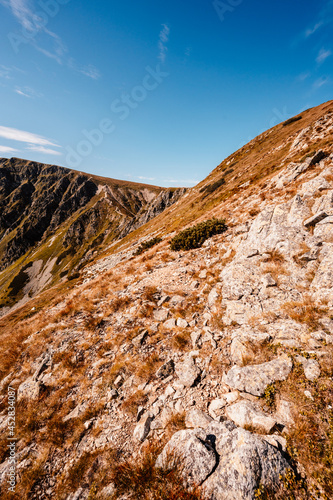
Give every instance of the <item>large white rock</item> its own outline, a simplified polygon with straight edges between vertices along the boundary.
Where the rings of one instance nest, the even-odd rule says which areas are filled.
[[[206,500],[253,500],[259,485],[278,487],[280,480],[280,475],[284,475],[289,465],[279,450],[260,437],[240,428],[233,428],[230,422],[220,423],[214,422],[205,429],[206,433],[215,444],[215,448],[218,455],[218,466],[202,485],[202,491]]]
[[[187,428],[204,428],[208,426],[213,419],[208,415],[202,411],[194,408],[195,409],[192,409],[186,413],[185,424]]]
[[[306,359],[305,357],[301,356],[297,356],[296,361],[302,364],[304,370],[304,374],[307,379],[311,381],[317,380],[321,373],[321,372],[319,364],[316,360],[312,359]]]
[[[167,320],[169,312],[168,311],[166,308],[164,308],[160,309],[154,310],[153,315],[155,321],[163,322]]]
[[[157,468],[167,469],[171,467],[176,466],[181,472],[187,486],[200,485],[208,476],[212,471],[216,464],[216,456],[212,446],[207,437],[205,432],[200,430],[182,430],[174,434],[161,453],[158,457],[156,463]]]
[[[234,366],[228,373],[223,376],[223,382],[232,388],[252,394],[256,396],[262,396],[264,393],[267,386],[276,381],[281,381],[286,380],[292,369],[293,365],[291,359],[285,355],[269,362],[257,365],[246,366],[242,367]]]
[[[192,387],[196,382],[200,376],[201,372],[200,368],[196,365],[194,360],[192,356],[186,356],[185,361],[176,363],[175,367],[175,371],[179,379],[180,383],[186,387]]]
[[[250,401],[243,400],[236,403],[226,408],[226,416],[236,424],[237,426],[245,428],[250,428],[259,432],[269,434],[275,425],[277,421],[271,417],[266,415],[260,410]]]

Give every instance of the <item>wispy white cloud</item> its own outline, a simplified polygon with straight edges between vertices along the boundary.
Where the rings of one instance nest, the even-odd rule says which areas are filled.
[[[33,14],[29,6],[29,2],[26,0],[0,0],[0,4],[1,4],[10,9],[18,21],[22,26],[24,28],[30,31],[33,29],[32,16]]]
[[[17,86],[14,90],[14,92],[22,96],[29,98],[34,98],[43,97],[43,95],[42,94],[37,92],[33,89],[29,87],[19,87]]]
[[[1,126],[0,127],[0,137],[10,140],[27,143],[34,145],[47,146],[60,147],[60,146],[48,139],[42,136],[28,132],[17,129]]]
[[[329,83],[330,81],[329,77],[321,77],[315,81],[313,85],[314,90],[315,89],[318,89],[325,85]]]
[[[328,25],[332,23],[333,19],[333,0],[327,0],[323,2],[322,8],[319,11],[317,15],[313,25],[309,27],[300,34],[297,38],[297,42],[301,42],[302,40],[307,39],[311,37],[315,34],[320,31]]]
[[[50,148],[46,148],[43,146],[31,145],[26,148],[26,150],[31,151],[43,153],[51,155],[55,155],[59,156],[63,154],[62,153],[58,151],[54,150]]]
[[[5,66],[1,65],[0,66],[0,78],[9,79],[10,79],[10,77],[11,69]]]
[[[297,77],[297,80],[302,82],[308,79],[311,75],[311,73],[309,72],[305,72],[301,74]]]
[[[74,59],[70,58],[68,62],[68,67],[74,71],[78,73],[80,73],[94,80],[98,80],[101,76],[101,74],[97,68],[93,65],[92,64],[85,66],[81,66],[77,64],[74,60]]]
[[[65,65],[71,69],[73,69],[90,78],[97,80],[101,76],[98,70],[92,65],[74,68],[72,62],[74,60],[68,57],[68,50],[62,39],[55,33],[49,30],[45,24],[44,19],[39,19],[33,4],[33,0],[0,0],[0,4],[8,8],[12,13],[24,30],[22,34],[22,38],[39,52],[45,56],[55,61],[60,65]]]
[[[307,38],[311,36],[315,33],[322,27],[324,26],[324,22],[322,21],[318,21],[313,27],[306,30],[305,33],[305,37]]]
[[[185,55],[186,57],[190,57],[191,53],[192,53],[192,49],[191,47],[187,47],[185,51]]]
[[[167,45],[167,43],[169,40],[170,29],[168,25],[164,24],[162,25],[163,29],[160,32],[159,37],[159,41],[158,45],[159,49],[159,57],[158,55],[159,60],[163,63],[165,62],[166,56],[168,50]]]
[[[319,51],[318,57],[317,55],[316,61],[318,64],[322,64],[327,58],[331,56],[332,53],[331,50],[327,50],[323,48]]]
[[[20,73],[25,73],[24,71],[14,66],[9,67],[4,65],[0,65],[0,78],[2,78],[8,80],[13,78],[15,74]]]
[[[18,150],[7,146],[0,146],[0,154],[10,154],[16,152],[18,152]]]

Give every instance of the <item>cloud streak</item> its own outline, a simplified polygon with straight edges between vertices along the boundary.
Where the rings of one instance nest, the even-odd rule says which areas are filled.
[[[22,41],[21,43],[28,43],[44,56],[54,60],[60,65],[66,65],[68,68],[73,69],[91,79],[96,80],[100,78],[100,72],[92,65],[79,67],[67,54],[68,50],[62,39],[55,33],[49,30],[46,25],[49,20],[49,16],[54,17],[58,11],[52,15],[47,11],[48,16],[42,10],[36,11],[33,7],[33,0],[0,0],[0,4],[9,9],[22,28],[22,33],[18,35]],[[43,45],[40,41],[35,40],[38,34],[39,38],[43,35]],[[56,4],[58,9],[59,10],[58,4]]]
[[[19,95],[29,98],[34,98],[43,97],[43,95],[37,92],[31,88],[29,87],[19,87],[17,86],[13,91]]]
[[[50,148],[46,148],[43,146],[32,145],[27,147],[26,150],[31,151],[38,152],[51,155],[55,155],[59,156],[63,154],[62,153],[58,151],[54,150]]]
[[[0,146],[0,154],[10,154],[16,152],[18,152],[18,150],[10,147],[4,146]]]
[[[26,143],[33,145],[46,146],[60,147],[60,146],[46,138],[42,136],[28,132],[17,129],[1,126],[0,127],[0,137],[10,140]]]
[[[327,58],[331,56],[332,52],[329,50],[327,50],[323,48],[319,51],[318,57],[317,55],[316,61],[318,64],[322,64]]]
[[[322,21],[320,21],[316,23],[313,28],[311,28],[307,29],[305,33],[305,37],[307,38],[311,36],[319,30],[324,24],[324,22]]]
[[[159,55],[158,57],[161,62],[164,63],[166,59],[166,55],[168,50],[167,45],[167,44],[169,40],[170,29],[168,25],[164,24],[162,26],[163,28],[160,32],[159,37],[159,41],[158,45],[159,49]]]
[[[313,88],[316,90],[329,83],[330,79],[327,77],[321,77],[315,81],[313,85]]]

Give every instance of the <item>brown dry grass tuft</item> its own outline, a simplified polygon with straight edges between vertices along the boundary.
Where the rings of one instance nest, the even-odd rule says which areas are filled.
[[[278,250],[274,249],[274,250],[266,252],[268,254],[266,258],[262,260],[264,261],[263,262],[269,263],[273,263],[280,264],[284,263],[286,259],[285,258],[283,254]]]
[[[152,354],[151,354],[147,360],[138,366],[137,367],[136,374],[141,381],[149,382],[154,377],[157,370],[161,364],[160,358],[159,358],[158,354],[154,353]]]
[[[155,467],[156,459],[161,450],[161,445],[150,444],[134,459],[129,459],[114,465],[111,472],[111,479],[115,485],[116,491],[113,500],[117,499],[124,495],[135,500],[200,500],[201,497],[198,491],[194,488],[192,492],[187,491],[183,485],[183,481],[177,467],[165,471]]]
[[[306,296],[302,302],[293,301],[283,304],[282,308],[287,314],[290,318],[297,322],[305,324],[313,331],[323,327],[319,321],[328,311],[327,307],[320,305],[315,305],[312,300],[310,296]]]
[[[148,396],[142,391],[136,391],[136,392],[132,394],[123,402],[122,407],[124,411],[134,417],[136,417],[137,411],[139,406],[143,406],[147,403],[148,399]]]
[[[190,344],[190,335],[189,331],[184,330],[180,332],[175,334],[171,340],[173,350],[174,349],[182,351],[186,350]]]
[[[172,435],[181,430],[186,429],[185,420],[185,416],[186,416],[185,412],[180,412],[182,413],[176,413],[172,415],[166,425],[166,429],[167,435],[170,439]]]

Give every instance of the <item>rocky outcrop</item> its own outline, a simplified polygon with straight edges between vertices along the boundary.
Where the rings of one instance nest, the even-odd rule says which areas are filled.
[[[234,366],[224,377],[224,382],[231,387],[248,393],[257,396],[261,396],[264,394],[266,387],[276,381],[281,381],[286,380],[292,369],[293,365],[292,360],[287,357],[280,357],[280,358],[262,364],[242,367]]]
[[[265,438],[254,435],[247,431],[237,427],[230,420],[222,423],[213,422],[203,429],[199,429],[180,431],[172,437],[157,460],[156,467],[167,468],[176,463],[188,486],[200,486],[203,497],[210,500],[253,500],[256,491],[260,485],[273,487],[279,484],[281,475],[285,474],[290,466],[278,448],[268,443]]]
[[[123,238],[124,237],[131,232],[145,224],[162,213],[162,212],[175,203],[187,192],[186,188],[166,188],[161,192],[149,203],[130,221],[124,224],[124,227],[121,227],[119,238]]]

